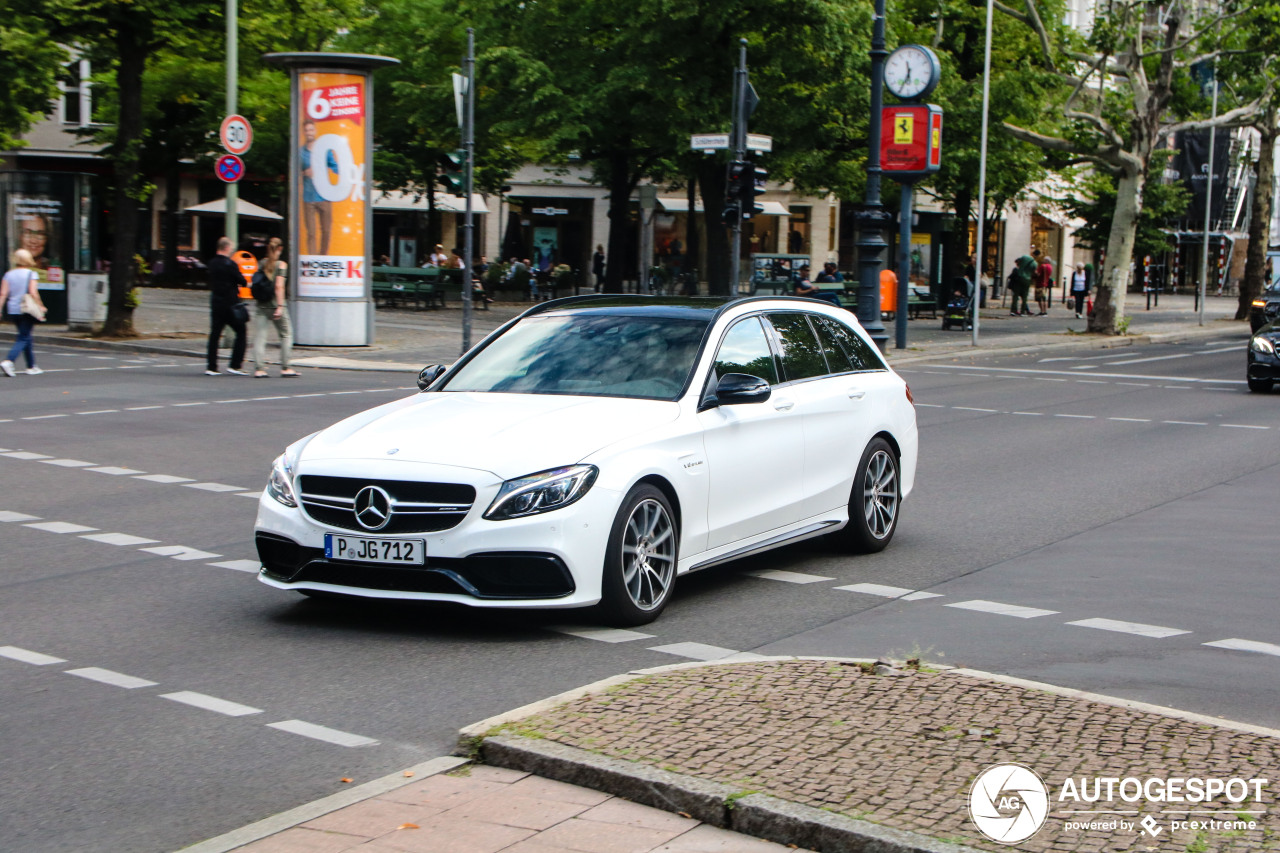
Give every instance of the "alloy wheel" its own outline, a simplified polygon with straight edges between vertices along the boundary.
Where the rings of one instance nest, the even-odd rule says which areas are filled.
[[[631,602],[642,611],[652,610],[663,603],[675,574],[675,546],[674,525],[665,508],[656,500],[646,499],[636,505],[626,523],[622,545],[623,582]]]
[[[868,462],[865,473],[863,488],[864,493],[863,506],[868,530],[875,539],[883,539],[892,532],[899,504],[898,477],[896,464],[891,454],[884,450],[877,450]]]

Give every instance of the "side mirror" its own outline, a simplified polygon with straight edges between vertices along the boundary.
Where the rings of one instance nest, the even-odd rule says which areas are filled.
[[[720,377],[713,393],[714,405],[733,405],[765,402],[771,397],[771,387],[766,380],[752,375],[731,373]]]
[[[443,365],[436,364],[424,367],[420,372],[418,376],[417,383],[420,390],[424,391],[442,375],[445,373],[446,369]]]

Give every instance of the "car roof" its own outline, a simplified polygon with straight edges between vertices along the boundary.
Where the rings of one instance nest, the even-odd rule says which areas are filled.
[[[754,303],[782,302],[803,303],[830,307],[828,302],[800,297],[782,296],[708,297],[667,296],[628,294],[588,294],[549,301],[532,307],[520,316],[525,317],[547,314],[563,315],[588,313],[605,315],[628,314],[639,316],[660,316],[702,319],[710,323],[730,309]]]

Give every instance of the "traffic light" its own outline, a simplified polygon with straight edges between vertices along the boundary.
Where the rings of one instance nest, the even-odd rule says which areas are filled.
[[[721,217],[722,222],[727,226],[734,226],[740,219],[740,206],[735,200],[726,205],[722,212]]]
[[[441,173],[437,179],[451,194],[460,196],[465,194],[464,177],[463,172],[466,160],[466,152],[463,148],[441,154],[440,161]]]
[[[748,162],[740,179],[741,185],[739,192],[739,196],[742,206],[742,215],[744,219],[749,219],[759,213],[763,213],[764,207],[755,201],[756,196],[763,194],[766,190],[767,171],[760,168],[753,163]]]
[[[743,195],[742,189],[744,185],[744,180],[751,181],[751,163],[744,161],[734,161],[729,164],[727,177],[726,198],[729,203],[740,202],[752,197],[751,195]]]

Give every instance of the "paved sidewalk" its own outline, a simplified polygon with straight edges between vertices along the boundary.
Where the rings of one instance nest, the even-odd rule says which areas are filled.
[[[1200,325],[1192,296],[1163,295],[1160,306],[1146,312],[1144,300],[1132,294],[1127,304],[1130,321],[1128,336],[1108,337],[1085,334],[1087,322],[1056,303],[1047,317],[1012,317],[996,303],[980,312],[978,347],[973,347],[971,331],[941,330],[941,321],[924,317],[908,322],[907,349],[895,349],[894,320],[883,321],[889,338],[887,356],[892,364],[1003,351],[1073,350],[1122,346],[1153,341],[1248,338],[1248,323],[1233,320],[1236,299],[1211,297],[1206,301],[1204,326]],[[462,352],[462,308],[456,304],[441,310],[377,309],[375,343],[367,347],[294,347],[294,363],[301,368],[355,369],[414,372],[431,363],[451,364]],[[125,341],[104,341],[58,326],[39,327],[35,339],[37,357],[41,346],[56,343],[203,359],[208,326],[208,295],[204,291],[145,288],[134,320],[141,337]],[[476,344],[494,329],[531,306],[526,302],[493,304],[490,311],[474,310],[471,343]],[[268,335],[268,361],[279,360],[273,332]],[[0,326],[0,343],[12,340],[12,329]]]

